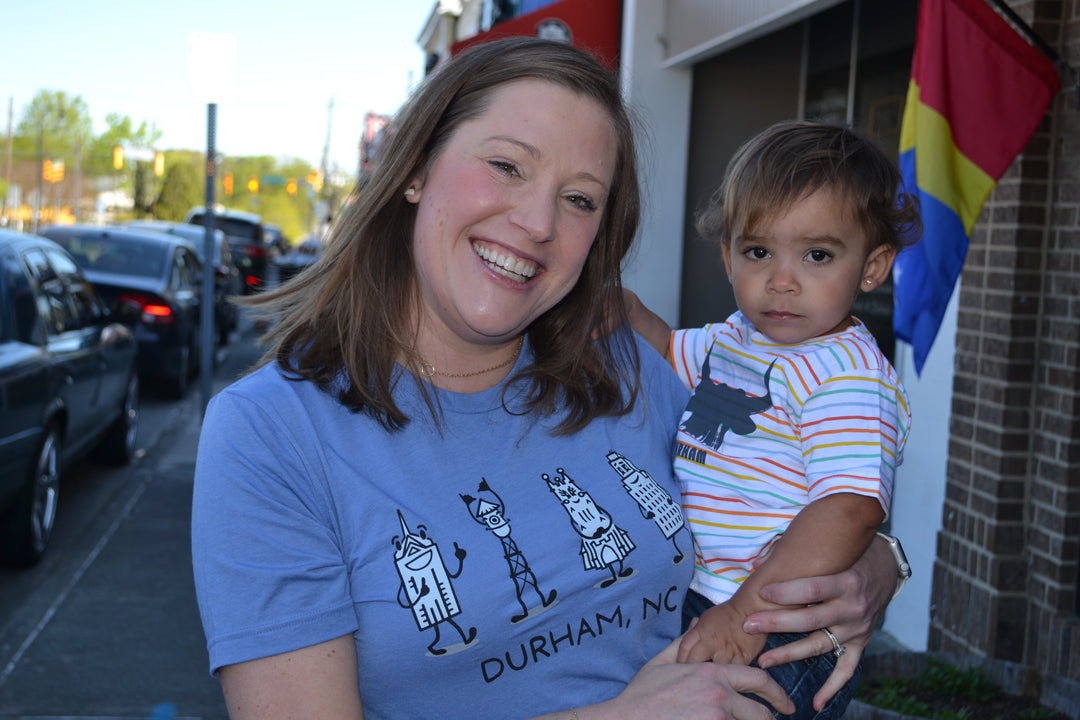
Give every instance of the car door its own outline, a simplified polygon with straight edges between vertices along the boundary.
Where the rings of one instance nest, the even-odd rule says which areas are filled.
[[[199,331],[201,316],[201,264],[195,254],[187,247],[181,245],[174,248],[172,277],[170,283],[174,290],[178,311],[182,318],[185,337],[194,338],[193,348],[198,348],[201,337]]]
[[[46,349],[53,359],[54,372],[59,373],[59,393],[67,410],[68,419],[65,450],[74,449],[93,433],[97,423],[97,407],[102,390],[103,360],[97,355],[93,328],[82,327],[79,312],[62,279],[49,262],[44,250],[35,247],[24,254],[24,259],[31,273],[41,290],[46,333]]]
[[[42,419],[50,402],[51,384],[49,357],[45,347],[43,324],[39,317],[38,288],[30,279],[21,255],[0,249],[0,310],[5,314],[0,320],[0,507],[4,506],[5,500],[24,486],[26,479],[25,471],[35,453],[42,434]]]
[[[119,398],[125,394],[132,366],[130,357],[135,351],[135,341],[130,331],[124,326],[110,321],[103,303],[94,288],[86,279],[78,265],[66,255],[51,249],[46,249],[46,254],[56,274],[62,280],[76,310],[78,327],[82,331],[87,348],[97,357],[101,373],[99,393],[93,400],[94,412],[99,413],[97,427],[104,418],[100,413],[112,413],[119,405]]]

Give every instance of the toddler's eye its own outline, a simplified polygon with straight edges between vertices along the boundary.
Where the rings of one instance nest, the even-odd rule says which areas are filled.
[[[824,263],[829,261],[833,257],[832,253],[822,249],[813,249],[807,254],[807,258],[813,263]]]
[[[766,248],[757,246],[747,248],[744,252],[749,259],[759,260],[766,259],[770,256],[769,252]]]

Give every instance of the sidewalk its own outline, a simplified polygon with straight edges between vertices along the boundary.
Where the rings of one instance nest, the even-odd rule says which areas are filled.
[[[209,676],[205,641],[196,605],[190,555],[190,513],[193,475],[202,413],[201,389],[196,385],[178,406],[175,422],[163,432],[142,461],[130,467],[126,486],[101,510],[102,525],[91,537],[101,538],[60,593],[49,596],[51,607],[41,609],[41,618],[9,668],[0,668],[0,720],[225,720],[227,713],[218,680]],[[255,356],[242,339],[216,374],[214,393]]]

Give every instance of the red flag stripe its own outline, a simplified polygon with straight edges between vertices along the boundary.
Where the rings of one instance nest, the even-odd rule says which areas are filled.
[[[956,148],[995,180],[1000,178],[1041,122],[1042,112],[1032,112],[1032,108],[1045,108],[1060,84],[1057,71],[1052,61],[1031,45],[983,0],[922,0],[912,78],[919,85],[921,102],[939,113],[949,122]]]

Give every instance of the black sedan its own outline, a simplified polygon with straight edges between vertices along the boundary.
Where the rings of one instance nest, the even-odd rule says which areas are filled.
[[[214,313],[216,333],[220,346],[228,343],[231,331],[237,329],[239,312],[237,306],[231,302],[230,298],[241,295],[243,291],[242,279],[224,232],[215,228],[214,277],[215,282],[214,301]],[[124,227],[168,233],[182,237],[190,241],[198,254],[200,261],[205,264],[205,227],[186,223],[155,220],[135,220],[124,223]]]
[[[69,251],[114,313],[123,318],[132,316],[134,335],[138,344],[140,374],[144,379],[164,381],[169,396],[183,398],[198,369],[201,341],[200,329],[202,270],[196,251],[189,241],[177,236],[151,231],[77,224],[46,228],[41,234],[55,241]]]
[[[136,367],[137,346],[130,329],[116,322],[73,258],[57,244],[37,236],[0,230],[0,461],[0,562],[27,567],[39,561],[46,549],[57,512],[62,466],[89,453],[104,461],[116,464],[128,463],[135,451],[139,412],[139,383]]]

